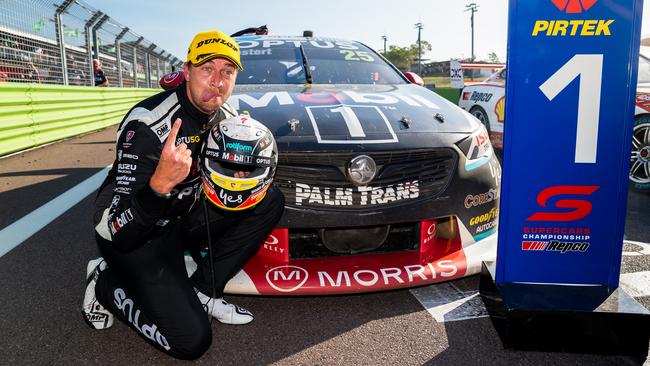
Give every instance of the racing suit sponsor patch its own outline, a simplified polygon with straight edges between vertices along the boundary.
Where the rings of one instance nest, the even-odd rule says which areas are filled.
[[[117,308],[122,311],[124,315],[133,326],[142,334],[147,338],[156,343],[166,350],[170,350],[171,348],[165,337],[158,329],[157,324],[146,325],[148,324],[140,324],[139,318],[141,313],[139,309],[135,309],[135,305],[133,300],[127,297],[124,290],[118,287],[114,292],[114,302]]]

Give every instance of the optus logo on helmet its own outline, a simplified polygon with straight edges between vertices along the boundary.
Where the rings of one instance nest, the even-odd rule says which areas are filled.
[[[611,31],[610,27],[614,22],[613,18],[609,20],[599,19],[574,19],[570,20],[560,19],[555,20],[537,20],[534,25],[532,32],[532,37],[541,36],[557,37],[560,36],[580,37],[587,36],[611,36]],[[556,7],[567,14],[579,14],[588,10],[596,4],[597,0],[550,0]]]

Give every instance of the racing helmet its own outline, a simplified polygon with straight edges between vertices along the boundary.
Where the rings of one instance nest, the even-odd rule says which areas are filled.
[[[200,163],[203,191],[208,200],[218,207],[225,210],[236,211],[247,209],[256,205],[264,198],[270,186],[274,176],[277,164],[277,146],[271,131],[261,123],[247,115],[240,115],[236,117],[228,118],[215,125],[209,132],[202,149]]]

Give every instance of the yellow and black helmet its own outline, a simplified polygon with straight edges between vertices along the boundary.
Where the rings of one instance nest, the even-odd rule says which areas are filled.
[[[234,211],[247,209],[254,206],[264,198],[274,176],[278,160],[276,142],[270,130],[260,122],[247,115],[241,115],[223,120],[214,126],[209,133],[204,144],[200,162],[203,190],[208,200],[221,209]]]

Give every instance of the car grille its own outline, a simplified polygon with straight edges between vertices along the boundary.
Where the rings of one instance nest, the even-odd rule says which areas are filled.
[[[381,204],[362,204],[361,193],[346,177],[346,168],[351,159],[362,154],[358,152],[330,152],[326,153],[318,152],[288,153],[284,152],[279,155],[278,166],[274,182],[283,191],[288,206],[299,207],[308,207],[337,208],[334,205],[303,200],[300,206],[296,205],[296,183],[306,184],[311,187],[318,187],[321,192],[324,188],[328,188],[332,198],[337,188],[346,189],[352,189],[352,204],[343,206],[347,209],[374,209],[379,206],[384,207],[394,206],[406,203],[413,200],[398,200]],[[457,162],[457,153],[451,149],[445,148],[382,152],[369,152],[364,154],[372,157],[376,163],[378,173],[369,186],[378,188],[392,186],[417,180],[419,192],[418,199],[428,199],[437,197],[446,187],[453,176]]]
[[[354,253],[336,253],[327,248],[323,243],[319,234],[318,229],[291,229],[289,232],[289,255],[291,259],[325,258],[349,255]],[[359,254],[368,253],[373,253],[371,254],[398,252],[417,250],[419,247],[420,222],[410,223],[395,224],[391,225],[387,236],[383,243],[377,248],[367,251],[359,251]],[[348,229],[353,232],[356,229]]]

